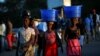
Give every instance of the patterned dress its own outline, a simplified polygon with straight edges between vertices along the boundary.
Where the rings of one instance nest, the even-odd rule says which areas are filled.
[[[33,47],[34,47],[31,42],[30,46],[29,44],[28,47],[24,46],[28,43],[26,42],[29,42],[31,39],[32,34],[34,39],[35,34],[36,34],[34,29],[29,27],[26,29],[23,27],[22,26],[19,30],[19,40],[18,38],[19,44],[19,51],[18,55],[21,56],[34,56],[34,51]],[[34,41],[34,40],[33,39],[33,41]]]

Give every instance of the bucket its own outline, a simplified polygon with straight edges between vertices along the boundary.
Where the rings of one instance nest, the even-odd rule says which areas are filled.
[[[67,18],[80,17],[81,17],[81,7],[83,6],[68,6],[64,7],[64,13]]]
[[[46,22],[40,22],[38,26],[37,25],[38,30],[43,31],[43,32],[47,31],[47,26]]]
[[[56,21],[55,17],[56,19],[56,10],[52,9],[53,10],[41,10],[41,15],[42,21]]]

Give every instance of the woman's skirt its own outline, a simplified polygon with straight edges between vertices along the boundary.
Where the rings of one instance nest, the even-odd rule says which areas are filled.
[[[12,34],[7,34],[7,38],[8,48],[12,48],[13,46],[13,38]]]
[[[81,50],[80,43],[78,39],[68,39],[67,46],[67,56],[81,56]]]
[[[58,56],[58,48],[57,43],[53,43],[53,44],[48,45],[50,44],[46,44],[45,52],[44,55],[47,56]]]

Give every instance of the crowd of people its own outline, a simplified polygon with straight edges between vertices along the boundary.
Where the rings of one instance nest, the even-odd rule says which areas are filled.
[[[67,56],[82,56],[82,52],[81,52],[82,50],[81,49],[84,44],[88,44],[90,42],[94,40],[97,40],[98,39],[96,35],[97,32],[100,26],[100,15],[96,13],[96,9],[93,9],[91,14],[87,15],[85,19],[81,19],[79,16],[79,18],[75,17],[66,20],[65,18],[61,17],[61,16],[59,13],[57,20],[58,21],[50,21],[42,22],[41,20],[37,20],[31,19],[30,18],[27,11],[24,11],[24,13],[22,17],[23,21],[21,22],[23,22],[23,26],[19,28],[17,34],[18,32],[18,36],[15,36],[15,33],[13,31],[13,23],[9,20],[11,19],[7,19],[6,22],[3,22],[3,18],[1,21],[0,19],[0,53],[2,52],[5,47],[4,47],[5,45],[5,39],[7,42],[7,47],[6,47],[8,50],[12,50],[13,48],[13,43],[16,42],[17,42],[16,47],[16,56],[34,56],[35,54],[34,50],[34,46],[38,45],[37,56],[40,56],[42,51],[42,56],[58,56],[58,49],[60,46],[62,54],[63,52],[63,44],[66,44],[66,48]],[[45,28],[43,30],[38,28],[38,27],[42,27],[43,29],[43,26],[39,25],[40,24],[43,24],[41,23],[45,24]],[[37,21],[38,22],[38,25],[37,25],[35,21]]]

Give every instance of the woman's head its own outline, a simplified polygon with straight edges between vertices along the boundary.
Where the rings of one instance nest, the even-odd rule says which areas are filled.
[[[96,9],[94,9],[96,8],[92,9],[92,13],[95,14],[96,14]]]
[[[74,25],[78,24],[79,20],[78,19],[80,18],[72,18],[71,21],[72,24]]]
[[[49,21],[48,23],[47,21],[47,24],[48,30],[52,30],[54,26],[54,22]]]
[[[29,17],[24,17],[23,21],[24,27],[28,27],[30,23],[30,21]]]

